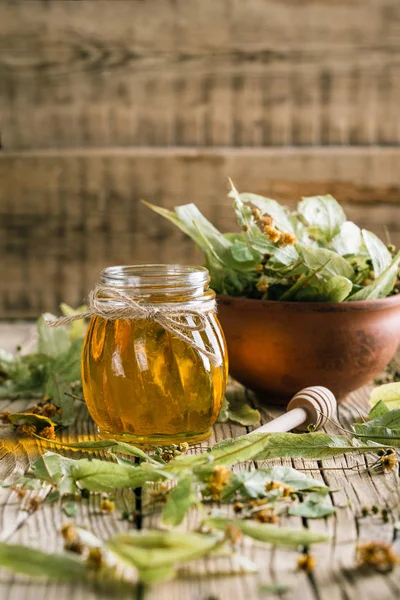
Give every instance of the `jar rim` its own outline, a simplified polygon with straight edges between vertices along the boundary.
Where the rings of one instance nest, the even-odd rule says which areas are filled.
[[[208,269],[202,266],[173,264],[143,264],[139,265],[126,265],[110,266],[101,271],[101,280],[104,284],[115,287],[129,287],[138,288],[161,287],[195,287],[208,285],[210,279]]]

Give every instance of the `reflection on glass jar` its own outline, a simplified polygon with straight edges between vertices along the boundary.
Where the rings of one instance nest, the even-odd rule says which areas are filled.
[[[199,307],[205,318],[205,329],[201,331],[191,328],[183,330],[188,342],[151,319],[108,319],[98,316],[92,318],[87,331],[82,356],[82,369],[84,396],[89,410],[102,436],[144,444],[163,444],[198,441],[208,437],[222,405],[227,379],[227,364],[225,340],[214,310],[214,292],[208,289],[209,277],[206,268],[175,265],[147,265],[143,266],[110,267],[104,270],[100,281],[109,290],[121,290],[144,306],[173,307],[181,314],[178,321],[191,327],[196,325],[197,316],[190,312]],[[108,298],[105,292],[103,301],[116,303],[115,299]],[[210,352],[215,360],[210,360]]]

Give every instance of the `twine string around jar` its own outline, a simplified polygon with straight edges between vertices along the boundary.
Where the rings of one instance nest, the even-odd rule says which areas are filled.
[[[206,312],[216,310],[216,299],[211,299],[204,303],[192,303],[194,308],[173,306],[172,304],[144,304],[137,301],[124,291],[98,284],[90,293],[88,299],[88,307],[86,311],[54,319],[46,319],[47,325],[51,327],[66,325],[77,320],[99,316],[108,320],[126,319],[135,320],[151,320],[156,322],[165,329],[203,354],[208,357],[213,366],[221,365],[221,359],[215,352],[208,350],[202,345],[196,343],[194,339],[188,336],[188,332],[204,332],[208,324]],[[188,317],[193,317],[193,322],[189,322]],[[194,321],[197,320],[197,325]]]

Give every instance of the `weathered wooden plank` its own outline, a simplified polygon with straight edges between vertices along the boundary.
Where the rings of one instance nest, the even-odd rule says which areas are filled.
[[[292,206],[303,195],[331,192],[342,202],[350,218],[381,235],[386,224],[393,243],[400,244],[400,186],[398,180],[400,148],[336,148],[228,149],[154,149],[138,148],[132,149],[46,150],[0,154],[0,249],[3,257],[0,268],[2,281],[0,317],[35,317],[44,310],[57,311],[61,300],[73,305],[81,303],[105,266],[112,264],[164,262],[200,263],[202,259],[191,241],[170,224],[140,204],[141,198],[169,208],[192,201],[223,231],[236,230],[237,226],[227,196],[227,177],[231,175],[240,191],[250,191],[273,197]]]
[[[22,2],[0,3],[1,43],[0,49],[0,114],[3,146],[7,149],[40,147],[138,145],[215,145],[398,144],[400,140],[398,105],[400,94],[399,36],[400,10],[397,0],[371,0],[367,3],[344,0],[337,2],[253,0],[244,4],[236,0],[213,1],[179,0],[106,1],[84,0],[78,2],[54,0]]]
[[[200,574],[190,579],[180,579],[152,588],[136,590],[136,596],[144,600],[176,598],[180,600],[194,600],[200,598],[245,598],[256,600],[260,599],[259,584],[273,581],[291,586],[285,597],[289,600],[338,600],[355,598],[397,600],[400,583],[399,569],[388,575],[377,574],[361,577],[355,574],[355,545],[358,540],[384,539],[391,542],[394,524],[399,518],[397,502],[400,485],[394,473],[388,476],[378,475],[372,478],[366,473],[364,457],[338,458],[321,462],[324,468],[333,467],[340,470],[314,470],[315,462],[288,459],[268,461],[267,465],[280,464],[310,469],[311,476],[320,477],[335,490],[331,500],[337,507],[337,514],[326,521],[308,521],[305,525],[316,531],[324,531],[331,535],[331,541],[312,550],[318,562],[315,571],[309,575],[294,572],[298,552],[292,551],[272,550],[267,547],[246,542],[240,550],[255,561],[260,569],[259,575],[233,576],[212,576],[212,572],[229,567],[229,560],[221,558],[207,564],[197,565]],[[0,535],[6,535],[10,542],[21,543],[49,551],[58,551],[63,547],[59,531],[62,524],[69,521],[57,504],[43,504],[39,511],[29,514],[20,506],[15,493],[0,489]],[[11,600],[30,599],[45,597],[49,599],[94,600],[99,595],[78,584],[62,585],[14,576],[5,571],[0,572],[0,596]],[[88,528],[101,539],[106,539],[118,531],[127,531],[129,523],[119,520],[120,511],[132,508],[132,500],[127,493],[117,495],[117,511],[110,515],[102,515],[99,509],[99,497],[95,496],[89,502],[83,501],[79,507],[77,523]],[[350,395],[339,408],[339,418],[343,426],[347,426],[367,410],[366,400],[371,388],[367,387]],[[11,480],[26,468],[39,447],[33,442],[36,448],[26,447],[24,455],[28,462],[19,465],[10,452],[0,452],[0,478],[7,477]],[[61,435],[65,442],[94,436],[93,425],[84,406],[75,425]],[[384,525],[377,519],[360,519],[361,508],[374,504],[388,507],[390,522]],[[245,432],[244,428],[227,424],[216,426],[211,443],[220,439],[240,435]],[[7,335],[10,348],[22,341],[28,331],[16,326],[14,336],[8,326],[1,325],[0,334]],[[262,422],[267,422],[279,413],[279,408],[262,407]],[[159,517],[156,513],[142,521],[145,527],[159,526]],[[301,526],[300,518],[282,518],[282,525]],[[192,513],[186,527],[194,528],[198,521],[198,516]],[[243,394],[243,388],[237,385],[230,387],[230,393]],[[342,470],[355,464],[359,464],[360,471]],[[22,408],[23,400],[13,404],[13,411]],[[19,527],[12,527],[19,522],[24,524]],[[23,440],[21,446],[31,443]],[[327,429],[336,431],[331,424]]]

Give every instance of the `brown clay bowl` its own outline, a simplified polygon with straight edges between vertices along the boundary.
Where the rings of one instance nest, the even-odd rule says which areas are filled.
[[[367,383],[382,371],[393,357],[400,342],[400,294],[383,299],[353,302],[333,303],[319,303],[266,301],[218,295],[218,315],[226,337],[231,375],[241,383],[253,390],[264,403],[281,404],[286,402],[298,391],[306,386],[321,385],[331,389],[338,399],[343,399],[345,395]]]

